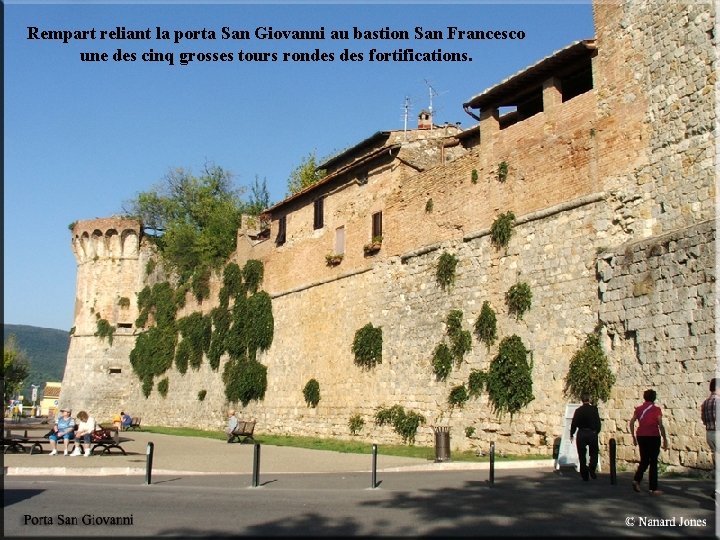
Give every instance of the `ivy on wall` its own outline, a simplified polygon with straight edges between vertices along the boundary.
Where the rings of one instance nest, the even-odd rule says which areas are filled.
[[[443,252],[438,261],[436,271],[436,280],[440,287],[445,290],[451,287],[455,281],[456,268],[459,261],[455,256],[447,252]]]
[[[354,360],[356,364],[364,368],[369,369],[382,362],[382,346],[383,340],[382,327],[375,327],[369,323],[356,331],[352,346],[352,351],[354,355]]]
[[[256,290],[262,279],[262,262],[250,260],[242,271],[235,262],[227,265],[223,273],[223,286],[219,294],[220,305],[205,316],[198,311],[177,320],[177,311],[184,303],[185,296],[189,290],[187,284],[174,289],[167,281],[146,287],[138,294],[139,315],[135,325],[139,327],[155,324],[137,337],[134,348],[129,355],[134,372],[143,382],[143,393],[147,398],[152,390],[154,377],[161,375],[175,364],[177,371],[183,374],[190,368],[197,371],[201,366],[204,355],[213,371],[219,370],[222,355],[227,353],[230,357],[222,373],[226,396],[231,401],[241,401],[245,406],[249,401],[263,398],[267,387],[266,368],[256,360],[257,352],[266,350],[271,346],[274,335],[274,321],[271,298],[266,292]],[[250,283],[243,283],[243,277],[249,279]]]
[[[169,388],[169,381],[167,377],[164,378],[158,382],[157,389],[160,395],[164,398],[166,398]]]
[[[529,286],[526,282],[519,282],[510,287],[506,294],[506,301],[510,314],[515,316],[517,320],[521,320],[523,316],[532,306],[532,292]]]
[[[478,338],[481,342],[485,343],[488,348],[493,345],[497,338],[497,321],[495,312],[490,305],[488,301],[484,301],[479,315],[475,322],[474,327],[475,332]]]
[[[495,412],[501,414],[508,412],[512,415],[524,407],[534,399],[532,392],[532,367],[527,359],[528,352],[519,336],[513,335],[503,339],[500,344],[498,353],[491,363],[486,382],[488,394]]]
[[[316,379],[312,378],[306,384],[303,389],[303,394],[306,404],[310,407],[315,408],[318,404],[320,400],[320,390],[319,383]]]
[[[516,217],[512,211],[508,211],[498,216],[490,227],[490,235],[491,243],[498,249],[507,247],[512,236]]]
[[[361,415],[357,413],[351,416],[349,420],[348,425],[351,435],[356,435],[364,428],[365,422]]]
[[[103,339],[107,337],[109,345],[112,346],[113,341],[113,337],[115,330],[115,326],[110,325],[108,321],[104,318],[100,318],[99,314],[96,314],[97,321],[96,324],[96,331],[94,335]]]
[[[592,403],[609,400],[611,390],[616,381],[616,377],[610,369],[608,359],[602,348],[598,329],[592,333],[588,334],[582,347],[573,355],[565,381],[564,394],[580,402],[582,394],[589,394]]]

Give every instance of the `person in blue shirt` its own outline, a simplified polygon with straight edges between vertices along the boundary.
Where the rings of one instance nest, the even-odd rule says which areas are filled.
[[[122,431],[127,430],[127,428],[131,425],[132,421],[132,417],[128,414],[121,412],[121,421]]]
[[[61,437],[64,442],[64,454],[66,457],[69,453],[69,441],[74,439],[75,426],[75,422],[71,415],[71,410],[67,408],[60,409],[61,417],[57,418],[51,434],[49,436],[51,447],[52,449],[50,453],[51,456],[57,455],[57,442]]]

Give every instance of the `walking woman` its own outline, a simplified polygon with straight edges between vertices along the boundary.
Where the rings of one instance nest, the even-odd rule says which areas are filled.
[[[655,390],[649,389],[643,393],[644,403],[636,407],[629,424],[630,431],[633,439],[633,444],[639,446],[640,461],[633,480],[633,490],[640,493],[640,483],[646,470],[649,468],[649,495],[661,495],[662,491],[658,490],[658,461],[662,439],[662,447],[667,450],[668,444],[665,429],[662,423],[662,411],[660,407],[654,404],[657,396]],[[635,433],[635,425],[636,421],[639,425]]]

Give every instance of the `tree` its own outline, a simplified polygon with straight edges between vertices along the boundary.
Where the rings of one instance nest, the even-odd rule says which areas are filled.
[[[309,186],[314,184],[326,176],[326,170],[317,170],[317,160],[314,151],[304,157],[301,162],[292,172],[288,180],[288,191],[290,195],[294,195]]]
[[[4,386],[4,399],[6,403],[18,393],[29,373],[29,361],[25,352],[18,348],[16,339],[14,335],[9,335],[4,342],[4,366],[3,370]]]
[[[170,171],[159,185],[152,190],[138,194],[137,198],[128,203],[126,213],[139,219],[145,232],[154,238],[162,256],[171,269],[175,270],[181,279],[185,280],[199,268],[218,268],[236,248],[236,234],[245,205],[240,198],[243,190],[233,188],[231,174],[218,166],[206,166],[204,173],[196,178],[190,171],[179,168]]]
[[[260,181],[257,174],[250,188],[250,196],[249,201],[246,206],[245,212],[250,215],[257,216],[264,210],[270,206],[270,200],[266,178],[263,178],[262,183]]]

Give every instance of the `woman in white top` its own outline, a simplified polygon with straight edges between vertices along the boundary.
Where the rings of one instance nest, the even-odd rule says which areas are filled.
[[[85,450],[84,456],[87,457],[90,455],[92,442],[91,437],[92,433],[96,430],[96,423],[94,418],[88,415],[87,411],[81,411],[77,413],[76,418],[79,420],[78,429],[75,434],[76,436],[76,446],[71,456],[78,456],[83,455],[82,450],[83,446]]]

